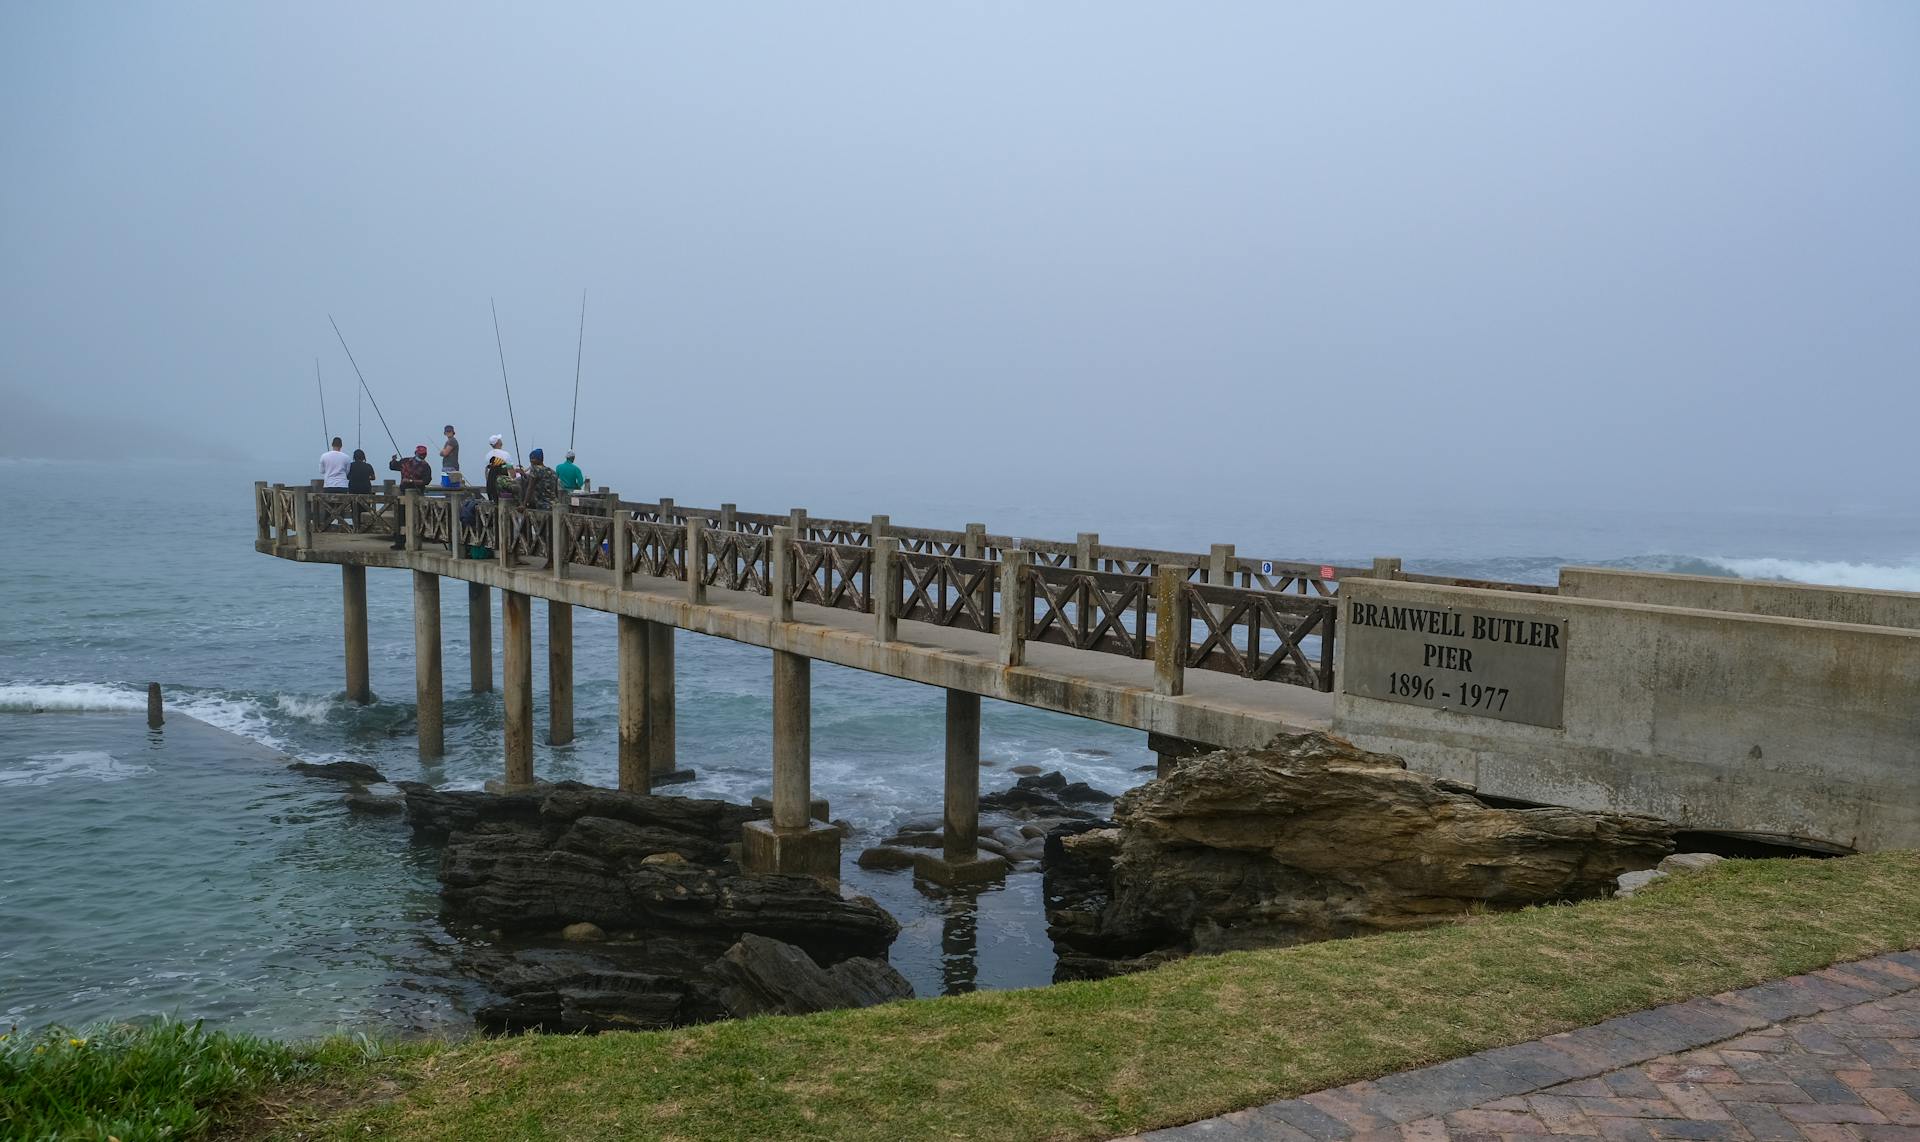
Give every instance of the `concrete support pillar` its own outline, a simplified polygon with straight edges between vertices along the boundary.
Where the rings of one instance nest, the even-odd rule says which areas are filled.
[[[347,563],[342,570],[346,689],[349,700],[364,705],[373,701],[369,678],[368,621],[366,589],[366,567]]]
[[[776,828],[791,829],[804,827],[810,819],[810,658],[776,649],[773,654],[773,820]]]
[[[944,856],[950,863],[975,859],[978,839],[981,697],[971,692],[947,689],[946,696],[944,818]]]
[[[646,713],[650,783],[653,787],[694,780],[695,772],[677,767],[676,716],[675,628],[669,624],[649,622],[647,626],[648,651],[647,656]]]
[[[618,615],[618,788],[623,792],[646,793],[651,792],[650,767],[647,752],[647,686],[649,641],[644,620],[625,615]]]
[[[750,821],[743,829],[742,862],[748,872],[762,874],[806,874],[837,881],[840,873],[840,830],[811,818],[810,784],[810,658],[777,649],[773,653],[773,789],[771,821]]]
[[[1011,865],[1005,858],[978,849],[979,813],[979,750],[981,697],[974,693],[950,689],[946,691],[945,772],[943,847],[940,853],[915,852],[913,869],[917,877],[947,886],[977,885],[1003,878]]]
[[[533,783],[533,737],[531,621],[531,597],[525,594],[503,589],[503,676],[505,719],[505,786],[509,789],[525,788]]]
[[[443,675],[439,576],[430,572],[413,571],[413,584],[418,754],[424,761],[444,756]]]
[[[548,634],[548,663],[550,706],[550,744],[557,746],[574,742],[573,627],[571,604],[547,601]]]
[[[1210,744],[1149,732],[1148,737],[1148,748],[1155,753],[1157,762],[1156,778],[1166,778],[1191,758],[1218,751],[1219,747]]]
[[[471,660],[471,689],[475,694],[492,691],[492,633],[490,589],[484,584],[468,583],[468,613]]]

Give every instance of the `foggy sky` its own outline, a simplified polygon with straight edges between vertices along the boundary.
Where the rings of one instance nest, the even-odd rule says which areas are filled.
[[[41,457],[128,451],[222,452],[262,478],[305,479],[322,440],[312,372],[319,356],[333,429],[351,428],[355,381],[327,320],[336,317],[403,447],[456,422],[469,449],[509,426],[487,302],[497,300],[522,447],[565,448],[581,290],[588,292],[579,449],[586,469],[635,496],[743,502],[844,490],[815,510],[888,511],[892,490],[1047,497],[1300,503],[1331,487],[1352,503],[1651,505],[1912,510],[1920,348],[1920,8],[1912,4],[966,4],[82,4],[11,2],[0,13],[0,452]],[[363,439],[378,461],[391,451],[369,407]]]

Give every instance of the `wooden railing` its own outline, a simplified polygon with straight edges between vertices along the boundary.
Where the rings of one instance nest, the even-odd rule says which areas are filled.
[[[1104,545],[1090,532],[1067,542],[990,534],[978,523],[959,531],[894,526],[885,515],[867,521],[816,519],[799,509],[782,515],[739,512],[731,503],[716,509],[621,501],[609,493],[567,497],[556,510],[488,502],[478,489],[397,494],[390,485],[371,495],[257,483],[256,512],[259,541],[312,548],[316,535],[394,535],[405,504],[407,546],[447,546],[458,560],[480,552],[508,563],[544,564],[561,578],[580,568],[612,571],[620,588],[633,578],[681,580],[696,602],[711,588],[770,596],[784,583],[783,615],[795,602],[874,615],[884,639],[899,621],[999,634],[1002,660],[1017,666],[1033,642],[1154,662],[1157,689],[1180,694],[1186,669],[1214,671],[1254,680],[1332,690],[1339,580],[1348,577],[1376,577],[1531,592],[1552,592],[1549,587],[1409,574],[1389,559],[1367,568],[1243,558],[1223,544],[1206,554]]]

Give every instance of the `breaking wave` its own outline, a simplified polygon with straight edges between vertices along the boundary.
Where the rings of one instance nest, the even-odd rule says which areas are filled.
[[[37,754],[11,761],[0,767],[0,787],[21,786],[41,786],[64,780],[119,781],[155,771],[149,766],[121,761],[102,751],[83,750]]]
[[[1920,592],[1920,564],[1888,564],[1835,561],[1810,561],[1769,558],[1715,558],[1711,561],[1742,578],[1780,580],[1845,587]]]

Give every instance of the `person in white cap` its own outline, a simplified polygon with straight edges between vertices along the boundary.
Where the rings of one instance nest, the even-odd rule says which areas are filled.
[[[488,442],[490,446],[488,457],[489,463],[493,458],[498,458],[510,468],[515,467],[517,463],[511,453],[504,450],[502,436],[498,434],[490,436]]]

